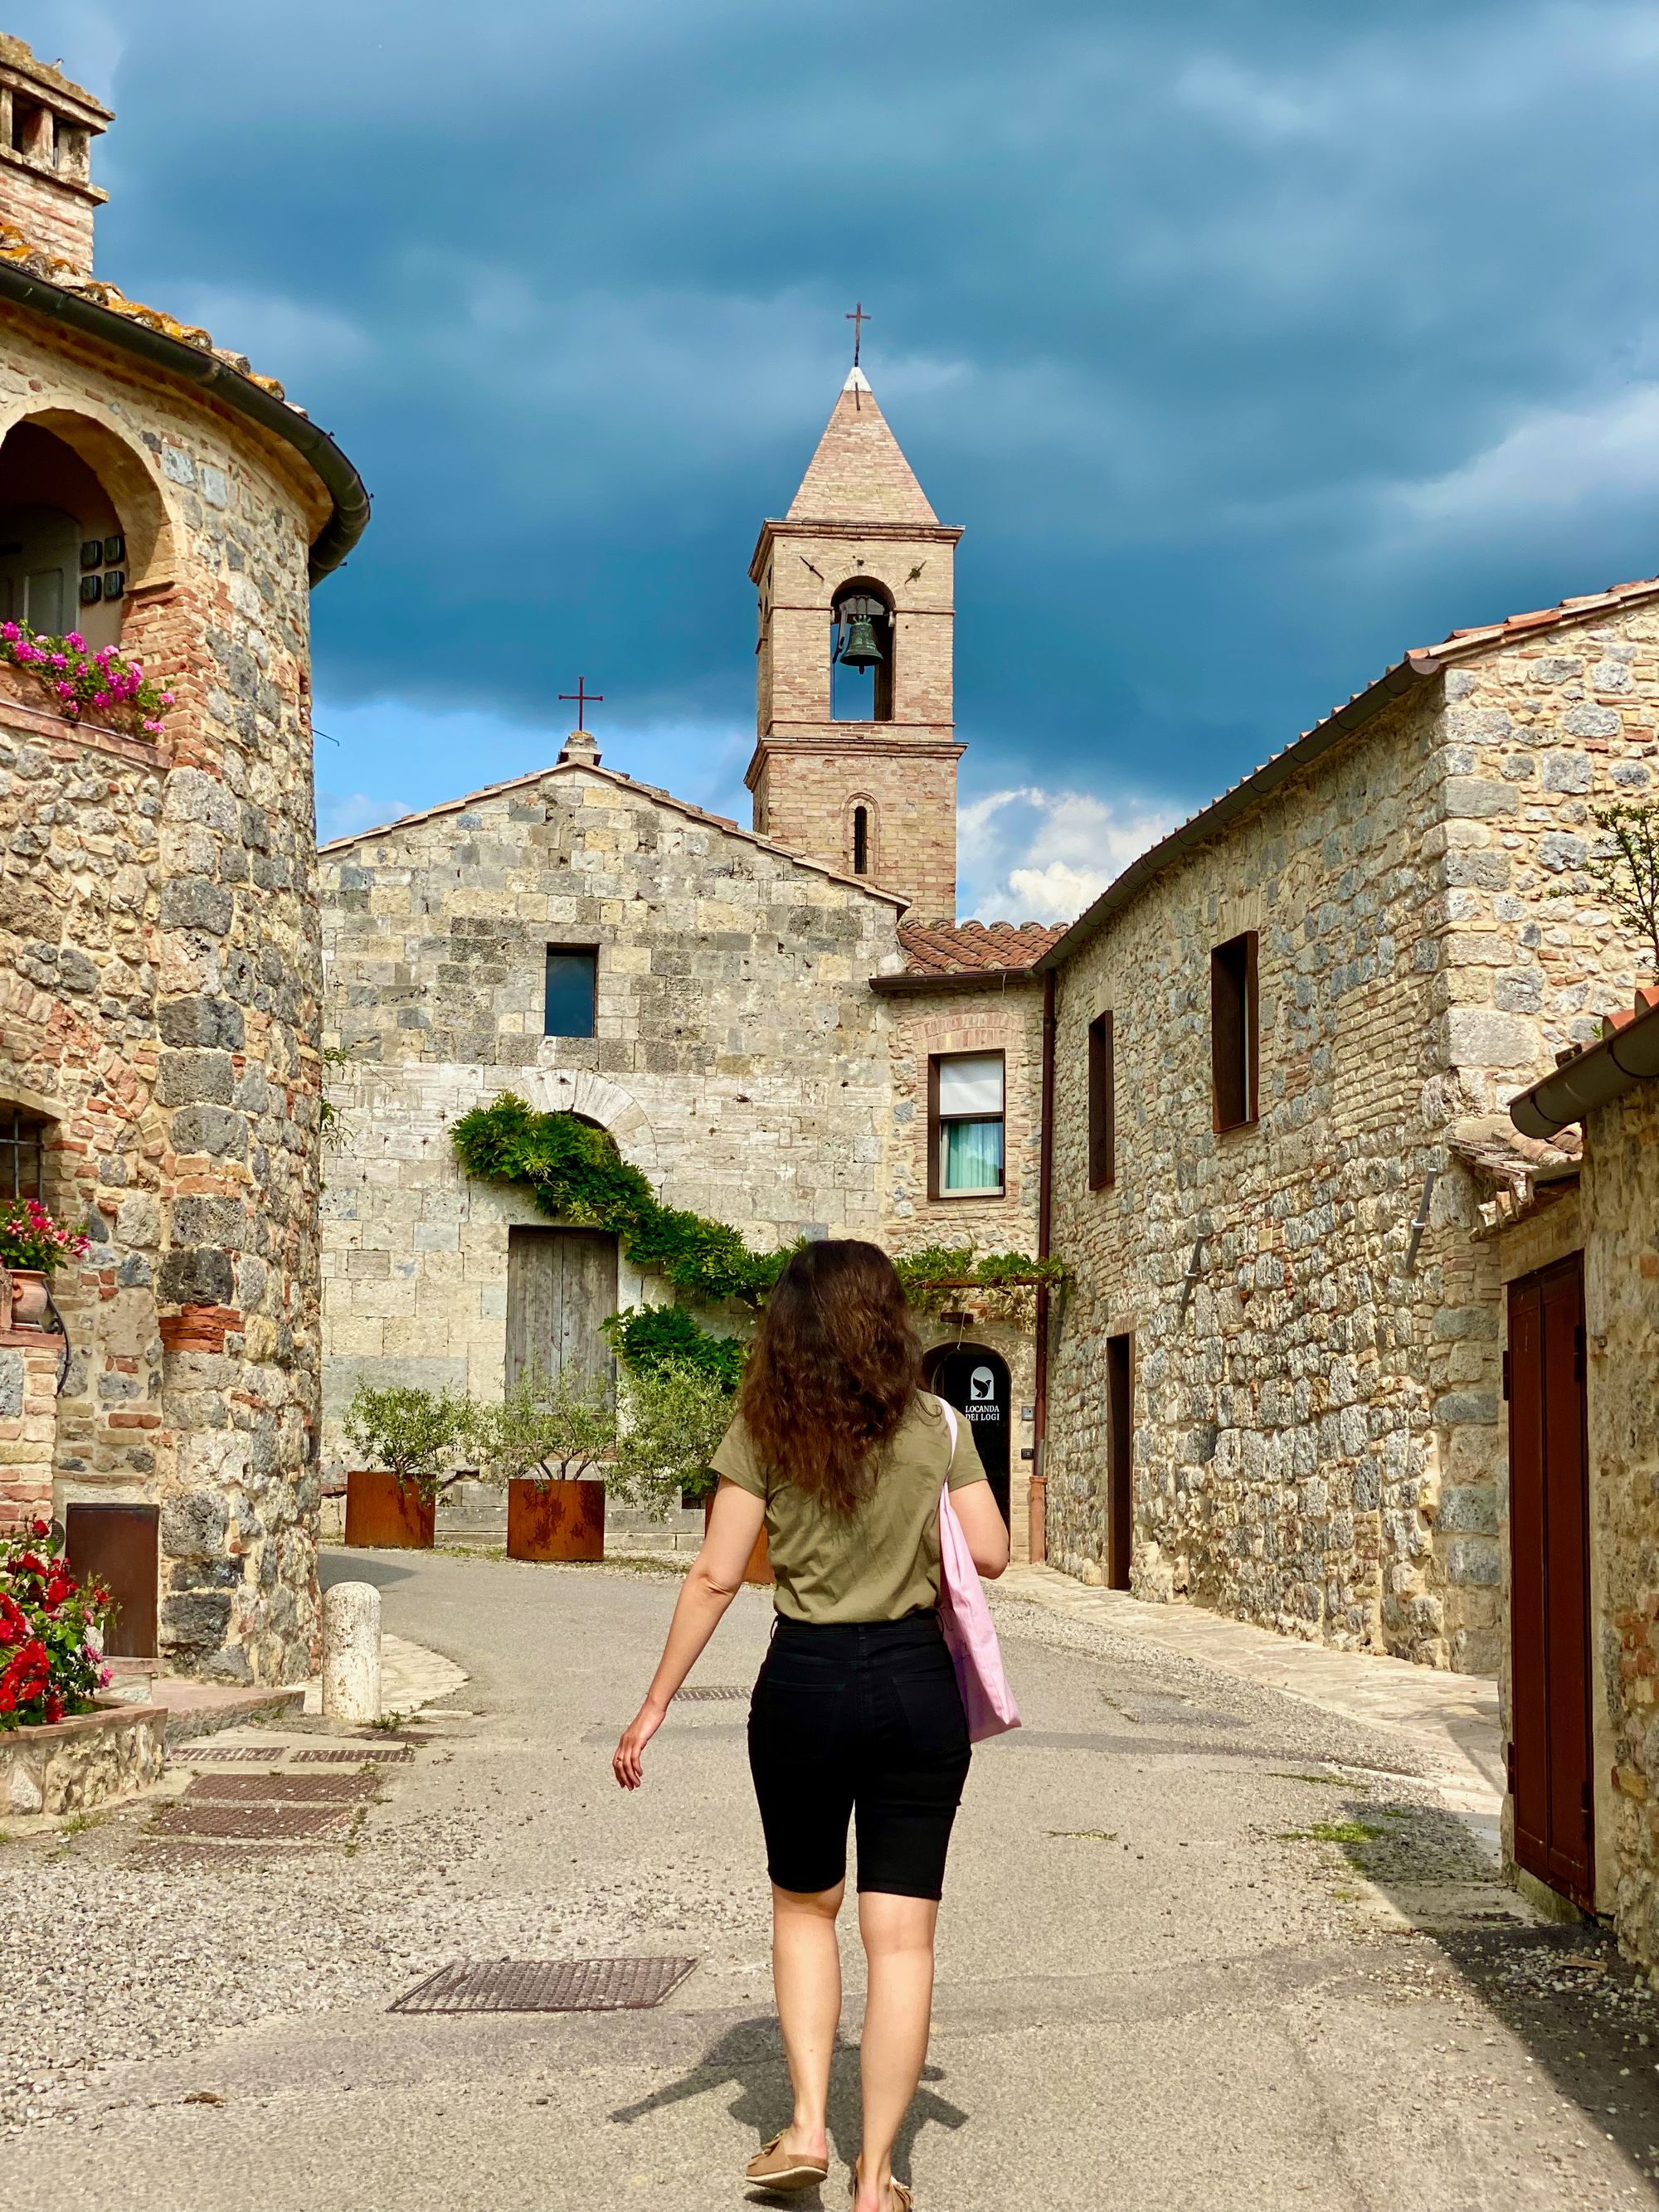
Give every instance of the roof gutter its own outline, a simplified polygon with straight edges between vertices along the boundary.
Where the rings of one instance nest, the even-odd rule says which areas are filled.
[[[1440,675],[1445,659],[1427,652],[1409,654],[1369,686],[1170,834],[1127,868],[1034,965],[1038,971],[1057,969],[1079,951],[1158,873],[1213,836],[1226,825],[1370,720],[1402,694]]]
[[[1509,1112],[1513,1123],[1524,1134],[1540,1139],[1551,1139],[1570,1124],[1579,1122],[1589,1113],[1629,1093],[1639,1082],[1659,1079],[1659,1003],[1532,1085],[1510,1102]]]
[[[158,332],[0,259],[0,297],[77,329],[203,389],[293,448],[309,465],[331,496],[334,511],[309,549],[309,581],[313,586],[342,564],[361,538],[369,520],[370,498],[356,468],[330,435],[210,351]]]

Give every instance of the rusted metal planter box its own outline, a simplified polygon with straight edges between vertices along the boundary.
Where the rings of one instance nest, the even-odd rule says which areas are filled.
[[[531,1561],[599,1561],[604,1559],[605,1487],[599,1480],[511,1480],[507,1485],[507,1555],[511,1559]]]
[[[744,1573],[744,1583],[758,1586],[769,1586],[775,1584],[775,1577],[770,1565],[769,1538],[763,1523],[750,1554]],[[712,1493],[703,1503],[705,1530],[712,1516],[714,1497]]]
[[[14,1815],[45,1814],[56,1817],[88,1811],[138,1793],[158,1780],[165,1765],[166,1708],[156,1705],[113,1705],[48,1725],[0,1730],[0,1809]]]
[[[384,1471],[348,1472],[344,1537],[345,1546],[368,1548],[431,1548],[434,1541],[435,1504]]]

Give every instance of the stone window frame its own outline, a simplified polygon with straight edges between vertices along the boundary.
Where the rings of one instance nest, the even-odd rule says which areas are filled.
[[[1086,1036],[1087,1125],[1087,1164],[1089,1188],[1096,1191],[1113,1187],[1115,1182],[1115,1018],[1113,1009],[1103,1009],[1089,1023]]]
[[[599,946],[593,943],[549,943],[545,945],[544,978],[544,1040],[592,1038],[598,1035],[599,977]],[[548,1027],[550,1016],[550,975],[554,957],[580,957],[589,963],[591,990],[588,1028],[580,1030]]]
[[[1212,946],[1210,956],[1212,1127],[1218,1135],[1255,1127],[1260,1120],[1260,1075],[1259,933],[1249,927]]]
[[[878,856],[881,848],[880,831],[881,828],[880,810],[873,795],[865,790],[850,793],[844,805],[843,844],[848,872],[862,880],[876,880],[878,876]],[[866,813],[866,841],[865,866],[860,869],[857,863],[857,817],[861,808]]]
[[[52,1211],[58,1177],[58,1148],[54,1140],[61,1121],[60,1109],[53,1101],[33,1091],[0,1078],[0,1205],[7,1205],[14,1195],[35,1195]],[[40,1133],[32,1149],[38,1164],[38,1182],[33,1191],[14,1190],[9,1146],[11,1129],[26,1123],[35,1126]]]

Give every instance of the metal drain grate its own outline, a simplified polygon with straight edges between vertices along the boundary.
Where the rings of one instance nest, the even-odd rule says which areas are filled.
[[[461,2014],[518,2012],[568,2012],[650,2008],[660,2003],[690,1972],[696,1962],[690,1958],[642,1958],[569,1961],[530,1961],[456,1962],[440,1970],[392,2004],[392,2012]]]
[[[325,1772],[302,1774],[281,1772],[267,1775],[206,1773],[191,1778],[185,1801],[193,1803],[206,1800],[264,1801],[283,1802],[357,1802],[374,1795],[379,1779],[374,1774]]]
[[[310,1748],[296,1750],[293,1755],[296,1761],[326,1762],[341,1764],[397,1763],[412,1760],[415,1750],[410,1746],[396,1747],[366,1746],[354,1749]]]
[[[751,1694],[750,1688],[743,1686],[727,1686],[709,1685],[684,1686],[675,1694],[675,1701],[747,1701]]]
[[[347,1805],[252,1805],[209,1801],[181,1802],[158,1823],[158,1832],[170,1837],[222,1838],[246,1840],[272,1838],[285,1840],[333,1837],[348,1832],[356,1816],[356,1808]]]
[[[168,1747],[167,1757],[170,1761],[227,1761],[281,1760],[285,1755],[285,1747],[210,1746],[186,1745],[177,1748]]]

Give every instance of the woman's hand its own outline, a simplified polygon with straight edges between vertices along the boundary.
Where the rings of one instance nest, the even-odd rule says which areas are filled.
[[[666,1717],[666,1708],[648,1698],[622,1736],[613,1759],[613,1770],[619,1785],[625,1790],[638,1789],[642,1780],[642,1753]]]

